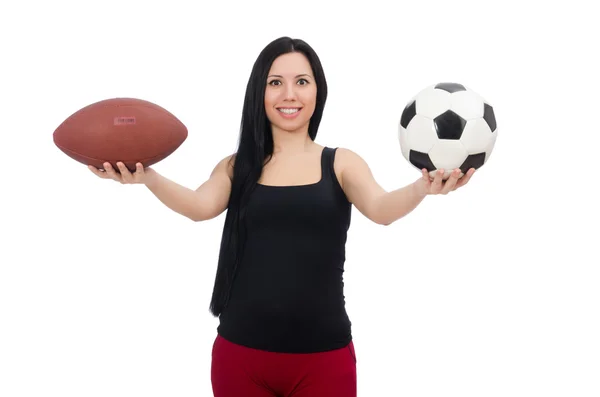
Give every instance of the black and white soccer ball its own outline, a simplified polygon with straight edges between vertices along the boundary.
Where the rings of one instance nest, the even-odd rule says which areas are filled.
[[[493,108],[485,99],[465,86],[455,83],[441,83],[427,87],[421,91],[408,102],[402,113],[398,130],[398,137],[403,156],[418,170],[427,169],[432,177],[437,169],[445,169],[443,179],[447,179],[454,169],[460,168],[462,177],[470,168],[478,169],[487,162],[492,152],[497,136],[497,127]]]

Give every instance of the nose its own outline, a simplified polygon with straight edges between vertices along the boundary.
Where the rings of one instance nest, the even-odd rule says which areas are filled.
[[[286,85],[284,96],[285,95],[285,100],[295,100],[296,98],[296,86],[293,84]]]

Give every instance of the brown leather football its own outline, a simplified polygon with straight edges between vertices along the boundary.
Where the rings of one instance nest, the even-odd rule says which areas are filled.
[[[89,105],[79,110],[63,121],[53,133],[54,142],[58,148],[73,159],[86,165],[92,165],[99,169],[103,169],[103,162],[109,162],[118,173],[117,162],[123,162],[131,172],[135,171],[137,161],[147,167],[162,160],[174,152],[185,140],[188,134],[186,126],[176,117],[165,109],[151,102],[134,98],[114,98],[100,101]]]

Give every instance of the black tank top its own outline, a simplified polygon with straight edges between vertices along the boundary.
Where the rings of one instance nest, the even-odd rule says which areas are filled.
[[[345,309],[344,284],[343,279],[345,256],[345,246],[351,215],[351,206],[338,182],[333,166],[336,149],[324,147],[321,157],[321,179],[318,183],[296,186],[268,186],[259,184],[251,195],[246,214],[247,241],[232,287],[229,303],[219,317],[218,334],[234,343],[261,350],[288,353],[307,353],[327,351],[347,346],[352,339],[350,321]]]

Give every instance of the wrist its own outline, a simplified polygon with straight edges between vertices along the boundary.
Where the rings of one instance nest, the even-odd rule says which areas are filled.
[[[151,168],[146,168],[144,171],[144,178],[143,183],[146,187],[150,188],[154,185],[158,178],[158,173],[154,170]]]
[[[425,198],[428,194],[428,188],[423,178],[419,178],[418,180],[413,183],[413,190],[414,194],[420,198]]]

